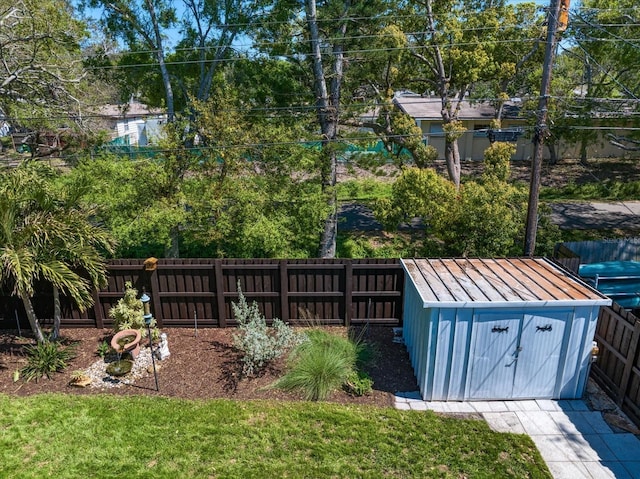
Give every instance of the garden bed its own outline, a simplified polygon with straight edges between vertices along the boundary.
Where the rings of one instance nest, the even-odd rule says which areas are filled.
[[[242,364],[239,353],[232,347],[232,335],[236,329],[229,328],[223,329],[215,328],[199,329],[196,337],[194,329],[180,328],[165,328],[171,355],[163,361],[157,361],[159,392],[156,392],[153,371],[149,370],[131,384],[123,384],[118,387],[96,387],[95,380],[90,387],[82,388],[68,386],[74,371],[87,369],[101,359],[97,354],[99,344],[105,340],[109,341],[113,332],[107,329],[79,328],[61,330],[64,343],[77,342],[77,356],[64,372],[54,374],[51,380],[43,379],[27,382],[20,379],[14,383],[14,372],[26,365],[25,346],[34,343],[32,339],[17,336],[16,331],[0,331],[0,393],[22,396],[50,392],[61,392],[75,394],[157,395],[189,399],[227,398],[240,400],[261,399],[299,400],[301,396],[268,387],[284,372],[284,361],[277,362],[256,377],[248,378],[242,376]],[[374,362],[367,367],[366,371],[374,381],[373,392],[368,396],[354,397],[342,391],[336,391],[330,396],[329,401],[347,404],[367,404],[383,406],[393,406],[393,394],[398,391],[412,391],[418,389],[405,347],[393,341],[393,332],[391,327],[373,327],[364,333],[364,338],[372,344],[376,352]],[[330,328],[337,332],[345,333],[345,328]]]

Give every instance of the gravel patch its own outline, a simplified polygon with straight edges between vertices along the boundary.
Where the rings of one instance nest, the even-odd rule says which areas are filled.
[[[149,347],[142,347],[134,363],[131,372],[121,377],[113,377],[106,372],[106,368],[110,363],[118,360],[117,355],[111,355],[97,361],[83,372],[92,379],[89,387],[94,388],[118,388],[124,385],[130,385],[134,383],[136,379],[148,376],[148,368],[152,366],[152,357]]]

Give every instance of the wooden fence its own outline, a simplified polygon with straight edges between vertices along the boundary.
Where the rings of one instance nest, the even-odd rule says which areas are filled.
[[[640,349],[637,345],[640,341],[640,321],[636,316],[622,308],[614,302],[611,308],[606,307],[601,308],[597,326],[596,337],[600,350],[598,359],[592,366],[591,375],[634,422],[640,426]]]
[[[573,273],[578,274],[579,269],[581,262],[581,257],[572,250],[562,243],[558,243],[555,248],[554,253],[554,261],[560,264]]]
[[[383,325],[400,325],[402,314],[404,273],[398,259],[329,260],[317,259],[304,260],[238,259],[160,259],[155,270],[146,270],[143,260],[112,260],[109,265],[109,284],[104,290],[94,292],[95,306],[82,313],[68,301],[63,301],[62,327],[110,327],[112,323],[107,311],[123,296],[126,282],[131,282],[141,294],[143,290],[151,297],[152,311],[160,327],[183,327],[194,326],[195,320],[200,327],[225,327],[234,325],[231,303],[238,299],[237,283],[249,302],[256,301],[267,320],[277,317],[290,323],[303,322],[305,316],[320,319],[323,323],[344,325],[369,323]],[[24,307],[6,292],[0,298],[0,329],[15,329],[17,319],[23,327],[28,327]],[[46,324],[53,315],[52,293],[45,286],[39,288],[34,300],[37,314]]]

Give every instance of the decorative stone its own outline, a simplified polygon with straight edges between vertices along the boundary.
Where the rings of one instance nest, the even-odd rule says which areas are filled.
[[[71,380],[69,384],[71,386],[77,387],[81,387],[83,388],[89,386],[92,382],[92,378],[88,376],[81,376],[83,377],[76,378]]]

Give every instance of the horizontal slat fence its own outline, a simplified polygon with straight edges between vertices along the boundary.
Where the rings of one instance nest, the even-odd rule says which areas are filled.
[[[640,341],[640,321],[637,317],[614,302],[612,308],[606,307],[601,308],[595,337],[600,349],[598,360],[592,366],[591,375],[607,392],[621,408],[636,424],[640,426],[640,349],[637,345]]]
[[[122,297],[126,282],[131,282],[141,294],[143,290],[151,297],[152,313],[161,327],[192,327],[197,319],[198,327],[221,327],[234,326],[232,303],[238,300],[238,282],[248,302],[255,301],[268,321],[276,317],[291,323],[306,323],[310,318],[326,324],[344,325],[368,323],[393,326],[401,324],[403,297],[404,274],[398,259],[333,260],[319,259],[294,260],[254,259],[160,259],[154,271],[146,271],[143,260],[131,259],[110,260],[108,285],[104,290],[94,292],[95,305],[83,313],[64,300],[62,327],[110,327],[112,322],[108,315],[109,309]],[[15,329],[17,316],[22,327],[28,327],[23,307],[6,291],[2,291],[0,329]],[[53,315],[52,295],[43,284],[34,299],[37,314],[46,324]]]
[[[625,239],[614,239],[591,241],[570,242],[560,243],[565,249],[572,252],[575,256],[580,258],[581,264],[589,264],[610,261],[640,261],[640,238],[629,238]]]

